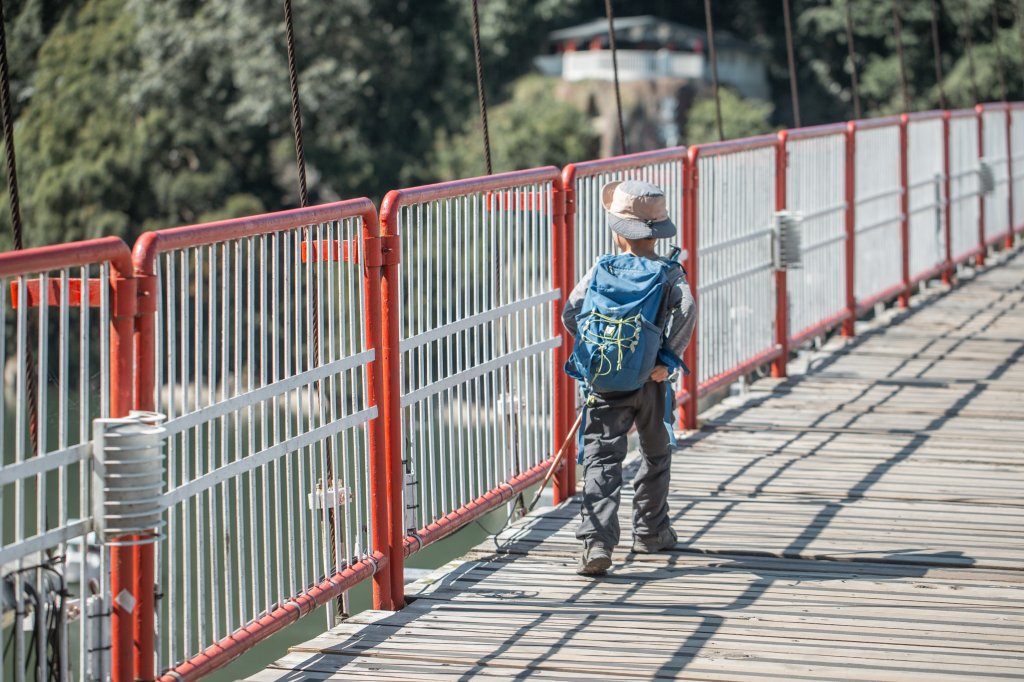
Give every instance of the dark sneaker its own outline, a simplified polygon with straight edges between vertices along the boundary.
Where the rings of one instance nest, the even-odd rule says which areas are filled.
[[[633,553],[647,554],[660,552],[675,546],[678,538],[676,533],[670,526],[657,535],[649,536],[634,536],[632,548]]]
[[[584,543],[584,548],[576,570],[577,574],[587,576],[597,576],[604,575],[610,567],[612,563],[610,549],[600,544],[592,544],[588,541]]]

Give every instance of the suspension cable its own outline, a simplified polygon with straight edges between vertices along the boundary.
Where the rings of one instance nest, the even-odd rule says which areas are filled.
[[[795,127],[802,128],[801,119],[800,104],[798,90],[796,69],[795,65],[794,44],[792,29],[790,7],[790,0],[783,0],[783,10],[789,74],[791,100],[793,110]]]
[[[936,80],[936,84],[938,89],[940,108],[947,109],[946,99],[943,82],[944,79],[941,60],[941,52],[938,23],[939,17],[939,9],[937,4],[937,0],[931,0],[931,29],[933,52],[934,65]]]
[[[479,108],[482,127],[483,145],[485,158],[486,174],[490,176],[493,172],[487,113],[487,108],[480,42],[478,0],[472,0],[472,16],[473,24],[472,29]]]
[[[472,0],[472,28],[477,87],[487,175],[493,174],[487,112],[487,105],[481,48],[478,0]],[[511,383],[511,365],[506,365],[502,372],[502,384],[507,401],[506,410],[506,422],[510,437],[517,475],[522,469],[518,414],[513,397]],[[503,317],[504,323],[499,325],[502,331],[503,353],[511,352],[508,320]],[[524,512],[526,505],[523,491],[512,504],[511,516],[516,505]],[[496,282],[496,295],[500,303],[502,295],[502,277],[497,277]],[[500,261],[495,260],[496,268],[501,266]]]
[[[906,64],[902,40],[902,10],[900,4],[900,0],[893,0],[892,6],[892,10],[894,21],[895,38],[900,70],[901,88],[903,103],[903,111],[907,112],[911,110]]]
[[[613,73],[619,131],[620,145],[620,151],[624,156],[627,152],[627,147],[621,98],[620,85],[617,58],[617,51],[614,26],[614,18],[611,0],[605,0],[605,4],[608,27],[609,45],[612,56]]]
[[[715,101],[716,124],[719,140],[720,141],[724,140],[723,126],[721,112],[719,87],[716,50],[715,45],[713,23],[710,0],[704,0],[704,8],[708,41],[709,58],[711,62],[712,81],[713,93]]]
[[[999,41],[998,0],[993,0],[991,8],[992,22],[992,40],[996,55],[996,65],[1001,94],[1001,101],[1006,102],[1008,97],[1007,85],[1005,75],[1005,63]]]
[[[861,119],[861,110],[855,48],[851,6],[853,0],[846,0],[845,5],[845,11],[846,31],[848,50],[848,55],[851,72],[851,88],[854,107],[855,119]]]
[[[11,222],[14,250],[24,250],[23,231],[20,209],[20,197],[18,188],[14,132],[14,119],[10,96],[10,78],[6,38],[4,3],[0,0],[0,105],[6,152],[6,170],[10,204]],[[29,416],[29,433],[32,451],[39,455],[38,448],[38,390],[34,355],[30,346],[24,349],[26,360],[26,386]]]
[[[302,120],[299,94],[298,73],[295,49],[293,16],[291,0],[283,0],[284,9],[287,55],[291,101],[291,111],[298,175],[300,204],[303,208],[309,205],[309,200],[303,142]],[[320,335],[319,324],[320,318],[318,285],[314,284],[306,293],[310,298],[310,325],[312,329],[312,366],[318,366],[320,357]],[[325,480],[323,484],[324,492],[332,488],[337,488],[333,466],[333,450],[330,439],[326,439],[324,443],[325,465]],[[332,505],[327,511],[328,529],[330,540],[331,565],[336,569],[338,565],[335,510]],[[336,604],[337,615],[346,616],[346,592],[338,596]],[[323,383],[317,381],[317,402],[322,405]],[[312,240],[315,236],[310,228],[305,228],[304,233],[305,240]],[[316,267],[311,259],[310,267]]]
[[[1024,41],[1024,0],[1016,0],[1015,5],[1016,20],[1015,23],[1017,26],[1020,33],[1020,38],[1023,43]]]
[[[292,7],[291,0],[284,0],[284,7],[286,34],[286,40],[291,100],[291,110],[298,175],[300,202],[301,207],[308,207],[308,193],[303,144],[302,123],[295,52]]]
[[[970,11],[969,7],[965,6],[961,26],[961,34],[964,41],[968,64],[973,103],[978,103],[979,99],[973,51],[973,42]]]

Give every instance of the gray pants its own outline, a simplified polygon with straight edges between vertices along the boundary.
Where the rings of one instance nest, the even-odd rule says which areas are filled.
[[[627,453],[627,434],[635,422],[640,441],[642,461],[633,483],[635,494],[633,502],[633,534],[639,536],[654,536],[669,526],[667,498],[670,476],[670,459],[671,447],[664,422],[666,391],[665,383],[648,382],[645,386],[635,392],[595,394],[584,431],[584,478],[581,513],[582,520],[575,537],[583,540],[591,539],[610,548],[616,546],[620,537],[620,527],[617,515],[622,484],[622,464]]]

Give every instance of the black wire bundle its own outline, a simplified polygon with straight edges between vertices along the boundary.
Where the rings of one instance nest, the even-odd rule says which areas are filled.
[[[40,668],[36,650],[40,636],[45,638],[44,648],[46,660],[44,664],[47,680],[62,680],[62,671],[68,670],[62,658],[61,645],[65,605],[68,594],[63,574],[49,563],[23,567],[3,577],[3,582],[8,584],[13,594],[13,576],[43,570],[55,576],[57,589],[51,589],[48,583],[37,587],[27,580],[22,583],[22,600],[33,603],[33,613],[38,614],[42,613],[44,625],[41,633],[39,627],[33,627],[25,651],[24,669],[27,677],[38,679],[38,675],[33,673]],[[7,659],[17,634],[17,627],[13,626],[3,646],[3,657]],[[24,617],[27,613],[19,611],[18,616]]]

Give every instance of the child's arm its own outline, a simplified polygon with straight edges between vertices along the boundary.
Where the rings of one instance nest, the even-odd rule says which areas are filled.
[[[668,315],[665,326],[665,335],[662,347],[677,357],[681,359],[685,350],[688,345],[696,323],[696,309],[695,302],[684,274],[681,273],[669,291],[668,310]],[[659,381],[652,373],[652,380]],[[656,372],[663,366],[659,365]]]
[[[562,313],[562,322],[565,327],[574,338],[577,333],[576,317],[581,310],[587,289],[593,276],[595,266],[593,266],[575,286],[567,298]]]

